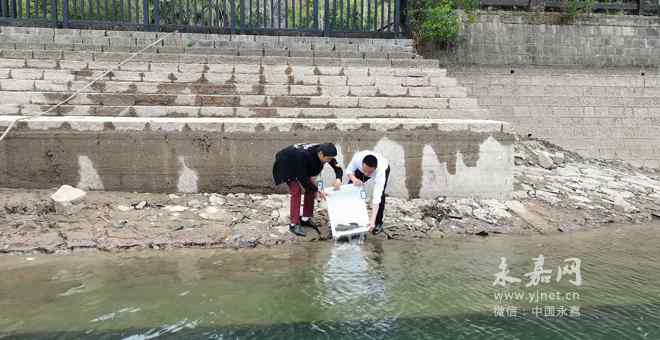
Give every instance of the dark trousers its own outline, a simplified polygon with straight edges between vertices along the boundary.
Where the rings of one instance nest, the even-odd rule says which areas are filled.
[[[304,190],[304,198],[303,217],[312,217],[314,210],[314,200],[317,192],[306,191],[298,181],[292,180],[294,181],[288,181],[287,184],[289,189],[290,197],[290,215],[292,224],[300,224],[300,216],[301,196]]]
[[[386,191],[389,178],[390,170],[389,165],[385,172],[385,183],[384,185],[380,203],[379,205],[375,223],[378,224],[383,224],[383,219],[385,203],[385,191]],[[364,183],[371,178],[365,175],[357,168],[354,174],[356,178],[357,178]],[[353,183],[350,179],[349,184]]]

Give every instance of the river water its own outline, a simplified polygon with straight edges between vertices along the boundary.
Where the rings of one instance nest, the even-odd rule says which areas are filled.
[[[0,256],[0,339],[397,339],[660,339],[660,225],[649,224],[634,226],[610,226],[590,231],[542,236],[459,237],[411,242],[368,240],[362,244],[325,242],[301,244],[279,249],[147,251],[118,254],[86,253],[57,256]],[[520,282],[501,282],[504,275]]]

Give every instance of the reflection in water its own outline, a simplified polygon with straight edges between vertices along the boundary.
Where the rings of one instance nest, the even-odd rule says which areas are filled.
[[[390,329],[395,318],[386,315],[390,301],[387,296],[386,284],[383,275],[382,261],[383,257],[383,248],[380,242],[369,244],[372,248],[370,252],[367,244],[354,239],[349,242],[335,244],[323,269],[322,278],[324,288],[321,292],[320,302],[335,315],[344,320],[348,319],[357,322],[368,320],[376,321],[375,328],[386,333]]]
[[[385,283],[381,278],[374,274],[376,271],[370,270],[366,254],[364,249],[365,245],[352,242],[350,243],[338,243],[332,249],[323,273],[323,279],[326,289],[326,302],[332,305],[344,303],[362,298],[367,298],[374,302],[385,301]]]

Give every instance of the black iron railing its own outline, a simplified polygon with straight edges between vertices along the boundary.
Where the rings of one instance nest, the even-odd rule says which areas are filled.
[[[485,8],[490,7],[506,9],[510,8],[519,9],[536,9],[556,11],[568,6],[568,0],[479,0],[480,8]],[[595,0],[591,6],[593,11],[618,11],[630,14],[654,14],[647,12],[653,11],[655,7],[651,8],[642,6],[643,1],[637,0]]]
[[[132,29],[164,31],[177,29],[182,31],[201,32],[263,33],[291,32],[330,35],[334,33],[357,33],[401,35],[408,33],[408,25],[405,16],[405,0],[0,0],[0,21],[10,23],[55,25],[59,27],[112,27],[120,29]]]

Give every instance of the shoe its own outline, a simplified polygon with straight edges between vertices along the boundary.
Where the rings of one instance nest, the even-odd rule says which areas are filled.
[[[377,224],[372,231],[372,234],[375,235],[379,234],[383,232],[384,232],[384,228],[382,223],[378,224]]]
[[[311,219],[306,221],[301,220],[300,226],[307,227],[314,229],[319,235],[322,235],[318,226],[311,222]]]
[[[289,227],[290,232],[298,236],[305,237],[306,235],[304,229],[301,225],[297,224],[294,225],[290,224]]]

